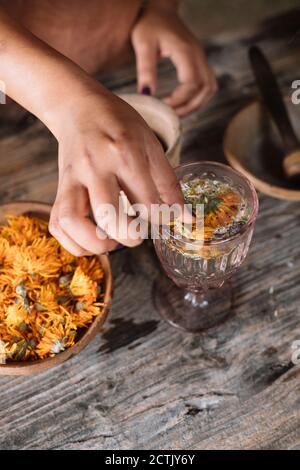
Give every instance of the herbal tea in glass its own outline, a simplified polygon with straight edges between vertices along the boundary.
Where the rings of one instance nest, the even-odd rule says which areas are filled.
[[[155,304],[162,316],[173,325],[185,330],[196,332],[210,328],[227,319],[231,311],[232,291],[227,281],[242,263],[248,251],[258,208],[258,201],[255,189],[246,178],[228,166],[212,162],[200,162],[179,166],[175,171],[186,201],[196,211],[197,206],[202,205],[204,211],[202,228],[193,224],[187,230],[178,219],[170,226],[163,226],[154,242],[155,249],[166,274],[173,282],[162,276],[156,281],[154,292]]]

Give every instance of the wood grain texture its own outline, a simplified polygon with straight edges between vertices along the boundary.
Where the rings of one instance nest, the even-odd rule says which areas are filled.
[[[247,260],[234,279],[235,293],[233,317],[225,324],[201,335],[190,335],[179,332],[161,321],[153,306],[151,291],[159,266],[149,241],[136,249],[114,253],[111,257],[115,282],[115,291],[112,312],[103,332],[80,354],[54,369],[29,378],[0,377],[0,449],[164,449],[300,449],[300,368],[291,363],[291,344],[300,338],[300,262],[299,251],[300,205],[295,202],[279,201],[261,195],[261,206],[253,242]],[[213,159],[223,161],[222,140],[224,128],[233,114],[257,94],[246,58],[246,49],[250,44],[259,43],[270,59],[282,85],[289,94],[291,81],[300,77],[299,44],[296,33],[300,23],[300,10],[287,16],[270,21],[255,30],[223,35],[207,42],[208,57],[216,69],[220,84],[220,92],[207,108],[196,113],[184,120],[183,160]],[[33,199],[49,202],[54,200],[57,176],[55,155],[56,143],[38,122],[14,132],[1,133],[0,187],[2,200]],[[135,91],[134,68],[128,68],[121,73],[104,77],[104,83],[119,92]],[[174,70],[165,62],[160,68],[160,93],[170,90],[175,81]]]

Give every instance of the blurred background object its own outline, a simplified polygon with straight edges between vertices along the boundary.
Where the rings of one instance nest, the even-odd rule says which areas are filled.
[[[261,21],[266,17],[275,15],[300,6],[299,0],[251,0],[236,0],[229,2],[226,0],[219,0],[215,2],[211,0],[183,0],[180,7],[182,15],[186,22],[197,37],[201,38],[214,35],[227,30],[234,29],[248,28]]]

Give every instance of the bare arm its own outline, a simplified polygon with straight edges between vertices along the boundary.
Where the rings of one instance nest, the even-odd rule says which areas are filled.
[[[130,221],[129,217],[122,220],[122,226],[113,231],[106,224],[105,229],[110,237],[103,240],[96,236],[96,227],[87,216],[92,211],[98,224],[102,229],[103,219],[100,212],[103,204],[111,204],[119,212],[119,193],[122,188],[132,203],[141,203],[150,208],[151,203],[157,203],[161,200],[169,204],[177,202],[183,204],[183,197],[178,187],[174,173],[165,158],[160,144],[146,123],[130,106],[107,90],[70,60],[49,47],[9,17],[0,8],[0,78],[5,84],[8,95],[43,121],[57,138],[59,145],[59,178],[57,196],[51,213],[50,228],[53,235],[64,245],[67,250],[76,255],[104,252],[114,248],[118,241],[130,247],[139,244],[142,240],[136,240],[128,234],[127,227]]]
[[[65,113],[65,105],[71,104],[73,96],[84,94],[89,86],[102,93],[106,93],[105,88],[95,81],[78,66],[70,60],[40,40],[24,27],[15,21],[0,8],[0,78],[5,83],[6,94],[42,120],[57,138],[60,130],[56,124],[60,112]]]

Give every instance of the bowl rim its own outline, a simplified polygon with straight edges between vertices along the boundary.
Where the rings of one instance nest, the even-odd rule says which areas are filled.
[[[223,140],[223,150],[227,160],[231,166],[249,179],[254,185],[256,189],[267,195],[278,199],[291,200],[295,201],[300,199],[300,190],[289,189],[266,182],[258,177],[244,166],[236,155],[230,148],[229,144],[234,128],[243,115],[249,112],[251,109],[261,105],[260,101],[256,99],[238,111],[230,121],[225,130]]]
[[[167,147],[165,153],[166,158],[175,151],[177,147],[181,145],[182,125],[180,119],[173,108],[162,101],[162,100],[155,96],[151,96],[134,93],[118,93],[117,96],[124,100],[128,104],[133,107],[136,105],[130,100],[137,100],[136,106],[138,107],[140,102],[151,107],[152,110],[151,104],[155,103],[162,110],[164,110],[170,119],[170,124],[173,130],[174,134],[174,138],[171,144],[165,143]]]
[[[19,361],[0,364],[0,376],[9,375],[30,375],[45,371],[65,361],[83,350],[97,334],[107,318],[112,299],[113,287],[113,282],[111,266],[108,254],[98,255],[104,270],[105,276],[105,288],[104,301],[105,305],[101,316],[96,317],[83,334],[81,338],[71,347],[53,357],[51,357],[30,362],[23,362]],[[14,207],[24,208],[24,211],[20,210],[19,214],[27,212],[39,212],[48,216],[52,207],[50,204],[31,201],[14,201],[0,204],[0,211],[7,210]]]

